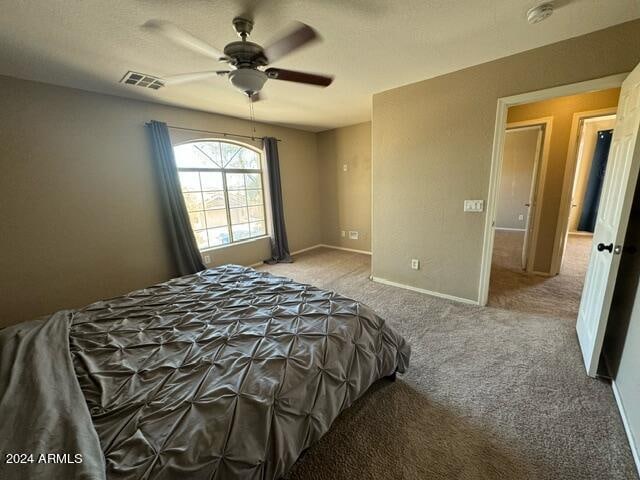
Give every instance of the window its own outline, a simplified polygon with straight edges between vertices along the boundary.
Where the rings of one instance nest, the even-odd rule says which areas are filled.
[[[199,141],[174,147],[175,158],[184,199],[199,249],[201,250],[266,235],[263,184],[260,155],[254,150],[234,143],[218,141]]]

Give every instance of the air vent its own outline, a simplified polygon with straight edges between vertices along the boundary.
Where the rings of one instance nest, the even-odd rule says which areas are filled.
[[[122,83],[157,90],[164,86],[164,84],[159,78],[149,75],[137,72],[129,71],[124,76],[119,82]]]

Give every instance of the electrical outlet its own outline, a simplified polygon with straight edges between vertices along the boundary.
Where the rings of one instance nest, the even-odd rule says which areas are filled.
[[[349,239],[354,240],[358,240],[359,238],[359,232],[357,231],[349,231]]]
[[[348,164],[343,164],[343,171],[346,172],[348,171]]]
[[[417,270],[420,268],[420,264],[419,259],[412,259],[411,262],[411,267],[413,270]]]
[[[211,259],[210,260],[210,255],[204,255],[204,262],[205,264],[209,264]]]
[[[341,231],[341,237],[344,237],[342,238],[346,237],[346,231],[342,230],[344,231]]]
[[[520,214],[518,218],[518,220],[523,221],[524,219],[524,215],[522,214]]]

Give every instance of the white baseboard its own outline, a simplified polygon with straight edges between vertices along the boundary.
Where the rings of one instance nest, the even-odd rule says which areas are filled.
[[[320,247],[323,245],[317,244],[316,245],[295,251],[290,253],[291,256],[295,256],[295,255],[309,251]],[[265,264],[264,263],[264,261],[261,261],[248,266],[251,268]]]
[[[292,256],[298,255],[298,254],[302,253],[319,248],[320,247],[324,245],[318,244],[315,245],[302,249],[292,252],[291,253]]]
[[[357,250],[344,247],[340,247],[326,244],[317,244],[312,246],[292,252],[290,255],[293,256],[309,251],[319,248],[327,248],[345,251],[350,252],[364,254],[369,255],[373,254],[369,251]],[[265,262],[259,262],[248,266],[252,268],[263,264]]]
[[[436,297],[454,301],[467,304],[475,305],[479,305],[479,302],[476,300],[472,300],[441,293],[407,285],[395,282],[378,277],[372,276],[372,280],[377,283],[383,284],[421,293]]]
[[[557,275],[553,274],[552,274],[548,272],[532,271],[531,274],[544,277],[553,277]]]
[[[515,228],[501,227],[497,227],[498,226],[494,227],[495,230],[510,231],[514,231],[523,232],[526,230],[522,228]]]
[[[629,424],[623,404],[620,395],[620,393],[614,380],[612,380],[611,384],[613,392],[623,423],[625,430],[636,466],[636,467],[640,476],[640,456],[639,445],[637,445]]]
[[[316,245],[303,249],[292,252],[291,255],[296,255],[308,251],[319,248],[326,248],[344,251],[363,254],[368,255],[372,255],[371,251],[360,250],[337,246],[326,244],[316,244]]]
[[[316,247],[321,247],[333,249],[350,252],[363,254],[368,255],[372,255],[372,251],[367,251],[337,246],[326,244],[320,244]]]
[[[370,278],[375,282],[421,293],[436,297],[473,305],[479,305],[479,301],[454,296],[432,291],[394,282],[378,277],[372,277]],[[361,254],[372,255],[372,252],[341,247],[325,244],[318,244],[313,246],[295,251],[291,253],[292,256],[322,247]],[[261,262],[250,266],[252,267],[263,264]]]

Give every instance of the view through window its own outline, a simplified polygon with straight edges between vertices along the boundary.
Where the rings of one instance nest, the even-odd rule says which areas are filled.
[[[255,150],[230,142],[216,141],[200,141],[181,145],[174,148],[176,165],[178,170],[183,195],[197,243],[201,250],[266,235],[263,184],[260,156]]]

